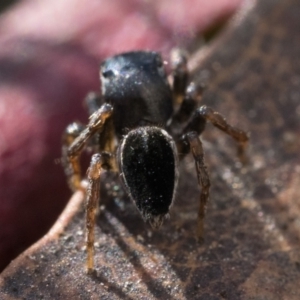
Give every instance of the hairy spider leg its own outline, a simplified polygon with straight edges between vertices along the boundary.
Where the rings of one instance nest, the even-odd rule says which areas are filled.
[[[95,220],[97,208],[99,204],[100,194],[100,181],[101,171],[109,166],[112,156],[107,153],[102,154],[98,153],[92,156],[89,168],[88,167],[87,174],[88,186],[86,192],[86,236],[87,258],[86,265],[87,269],[87,273],[91,274],[94,269],[94,236]]]
[[[90,116],[90,120],[88,124],[73,141],[66,151],[63,151],[63,158],[65,170],[70,185],[73,190],[82,189],[81,184],[81,177],[79,159],[81,153],[88,142],[94,135],[103,133],[107,137],[104,129],[106,124],[113,112],[113,107],[109,104],[105,103]],[[87,258],[87,270],[90,274],[93,268],[94,252],[94,237],[95,215],[98,204],[100,188],[100,173],[102,168],[110,169],[114,165],[112,162],[112,154],[105,152],[101,154],[93,154],[87,174],[88,180],[88,185],[86,189],[87,197],[86,222],[87,233],[86,236]],[[114,136],[110,136],[106,141],[110,143]],[[65,149],[66,145],[62,147]]]
[[[77,136],[68,148],[68,150],[63,152],[62,162],[64,162],[65,172],[68,177],[68,181],[70,186],[73,191],[80,189],[82,189],[81,184],[81,178],[79,158],[82,151],[86,145],[87,141],[96,133],[102,131],[105,123],[108,118],[112,115],[113,109],[110,104],[103,104],[92,116],[91,114],[90,120],[86,128],[80,132],[79,136]]]
[[[81,179],[80,175],[81,171],[80,164],[75,162],[71,165],[68,156],[68,152],[69,148],[75,140],[80,134],[84,129],[84,127],[81,123],[77,122],[74,122],[67,126],[67,127],[62,137],[62,153],[61,162],[65,173],[67,178],[68,184],[71,190],[74,191],[81,188]]]
[[[187,64],[187,54],[184,50],[177,48],[176,48],[172,50],[170,57],[172,72],[172,77],[173,81],[172,85],[173,95],[173,105],[180,105],[184,99],[186,88],[187,87],[189,74]]]
[[[200,205],[198,215],[198,223],[197,232],[199,241],[203,241],[203,235],[204,231],[203,226],[207,202],[209,198],[209,190],[210,184],[209,177],[206,166],[205,166],[203,149],[201,141],[199,137],[204,130],[207,121],[209,121],[215,126],[235,139],[238,143],[238,157],[243,163],[246,160],[245,151],[249,138],[246,132],[230,125],[222,115],[207,106],[202,106],[197,109],[188,122],[182,132],[182,137],[178,142],[179,153],[182,159],[191,150],[195,161],[198,182],[202,189],[200,196]]]
[[[246,157],[245,152],[249,139],[248,134],[244,131],[238,128],[231,126],[221,114],[215,111],[211,108],[207,106],[203,105],[196,110],[185,130],[185,133],[189,131],[194,130],[200,133],[204,130],[203,124],[207,121],[211,122],[213,125],[230,136],[237,141],[237,155],[242,163],[246,163]],[[200,132],[196,129],[200,127]]]
[[[197,85],[192,81],[187,87],[185,93],[184,98],[179,108],[173,115],[167,124],[167,128],[171,135],[175,137],[180,138],[182,134],[182,125],[186,123],[190,119],[192,114],[195,110],[198,104],[202,100],[202,96],[204,89],[204,85]]]
[[[189,132],[186,136],[190,146],[190,151],[191,151],[195,161],[195,166],[198,180],[198,184],[201,186],[200,203],[198,213],[197,236],[199,242],[203,242],[204,232],[204,218],[205,218],[207,202],[209,197],[210,181],[208,172],[204,160],[204,153],[201,140],[200,139],[197,132]]]

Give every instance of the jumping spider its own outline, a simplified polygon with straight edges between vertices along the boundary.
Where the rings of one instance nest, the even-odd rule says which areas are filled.
[[[199,137],[205,128],[207,120],[233,138],[238,142],[238,154],[242,159],[248,139],[246,132],[229,125],[223,117],[212,109],[206,106],[197,107],[199,98],[203,89],[193,83],[188,84],[188,76],[187,61],[185,54],[179,50],[174,50],[171,56],[173,81],[172,88],[168,81],[160,54],[149,51],[139,51],[124,53],[109,58],[101,64],[100,73],[102,88],[102,95],[89,94],[86,100],[90,115],[89,122],[86,127],[78,123],[74,123],[68,126],[64,134],[63,141],[62,160],[71,190],[85,189],[87,202],[86,215],[87,241],[87,271],[92,272],[94,265],[94,238],[95,212],[98,204],[100,187],[100,179],[102,169],[119,172],[128,193],[140,212],[144,220],[149,222],[153,228],[159,228],[169,212],[169,208],[174,198],[178,176],[178,161],[191,151],[193,155],[199,184],[201,188],[197,230],[198,238],[203,239],[203,222],[209,193],[210,183],[209,176],[205,165],[202,144]],[[82,184],[79,160],[80,153],[89,146],[94,151],[87,174],[88,183],[86,189]]]

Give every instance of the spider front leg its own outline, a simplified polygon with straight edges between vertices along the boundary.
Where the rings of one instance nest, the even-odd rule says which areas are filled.
[[[73,191],[81,189],[81,179],[79,157],[88,140],[95,134],[101,132],[106,121],[112,114],[113,110],[112,105],[105,103],[94,113],[90,116],[90,120],[86,128],[81,131],[78,136],[74,139],[70,134],[70,132],[66,132],[64,138],[64,143],[62,151],[62,160],[68,180],[69,186]]]
[[[87,268],[87,273],[92,274],[94,267],[94,235],[95,221],[96,211],[99,204],[98,202],[100,198],[100,177],[102,169],[110,165],[111,156],[107,153],[101,154],[93,154],[90,165],[87,174],[88,183],[86,201],[86,229],[87,233],[86,236],[87,258],[86,266]]]

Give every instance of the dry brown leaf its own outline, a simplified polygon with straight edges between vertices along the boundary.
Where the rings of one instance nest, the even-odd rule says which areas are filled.
[[[180,182],[175,204],[171,213],[171,218],[159,232],[153,232],[141,219],[133,205],[124,196],[112,179],[107,178],[103,184],[111,183],[111,187],[102,192],[102,203],[105,207],[98,219],[96,233],[96,276],[85,275],[84,226],[83,197],[81,193],[76,193],[58,222],[46,236],[9,265],[0,278],[0,299],[206,299],[248,299],[293,300],[300,299],[300,251],[299,247],[300,225],[300,69],[299,51],[300,5],[298,0],[275,1],[265,0],[241,11],[224,34],[209,47],[196,53],[191,62],[196,83],[205,82],[209,85],[202,101],[228,117],[229,121],[251,132],[248,167],[240,167],[234,155],[234,142],[209,125],[203,137],[207,161],[212,181],[211,197],[206,220],[206,238],[203,246],[199,246],[194,239],[199,190],[192,160],[188,157],[181,166]]]

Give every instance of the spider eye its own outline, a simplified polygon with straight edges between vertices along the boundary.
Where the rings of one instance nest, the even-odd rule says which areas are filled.
[[[110,78],[114,76],[114,72],[111,70],[106,70],[102,71],[102,76],[105,78]]]

